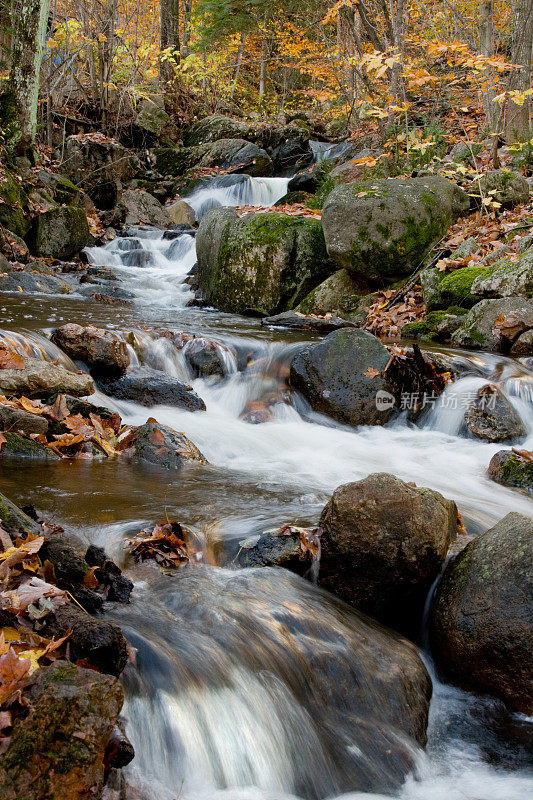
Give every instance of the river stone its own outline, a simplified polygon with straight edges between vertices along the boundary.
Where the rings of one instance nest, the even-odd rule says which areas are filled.
[[[291,387],[302,394],[314,411],[328,415],[339,422],[351,425],[367,425],[382,424],[388,420],[392,412],[394,400],[391,395],[392,404],[382,408],[375,402],[379,392],[391,392],[390,386],[380,375],[389,362],[390,354],[383,344],[372,334],[355,328],[345,328],[328,335],[322,342],[306,347],[296,354],[290,365],[289,383]],[[377,375],[372,375],[372,370],[377,370]],[[370,374],[364,374],[370,369]]]
[[[44,212],[35,218],[31,230],[26,238],[31,253],[37,256],[67,260],[82,250],[90,242],[90,233],[85,212],[82,208],[67,206],[61,206]]]
[[[233,209],[212,209],[202,219],[197,236],[198,272],[199,286],[207,303],[227,312],[242,313],[251,310],[265,314],[275,314],[292,308],[300,302],[312,288],[335,270],[327,255],[322,231],[319,220],[276,213],[252,213],[239,218]]]
[[[191,411],[205,410],[205,403],[193,390],[189,384],[184,383],[162,371],[143,366],[131,371],[116,379],[99,378],[99,386],[105,393],[122,400],[130,400],[148,407],[160,404],[174,406]]]
[[[336,272],[314,289],[301,301],[296,310],[306,314],[324,315],[330,313],[341,317],[356,310],[361,297],[361,293],[356,282],[347,270],[343,269]]]
[[[49,666],[38,670],[25,694],[27,701],[27,713],[16,720],[5,751],[0,758],[0,800],[79,800],[92,797],[100,797],[104,782],[106,749],[125,697],[120,683],[115,679],[64,661],[58,661]]]
[[[454,184],[439,176],[428,176],[423,178],[377,180],[358,184],[348,184],[336,187],[329,195],[323,208],[322,223],[328,252],[341,268],[345,268],[365,285],[388,283],[411,273],[462,212],[469,208],[468,196]]]
[[[0,291],[12,292],[19,291],[30,294],[34,293],[51,294],[67,294],[72,293],[73,287],[66,281],[54,275],[30,272],[31,264],[27,266],[27,270],[3,270],[0,274]]]
[[[242,139],[220,139],[208,146],[198,162],[198,167],[218,167],[225,170],[231,170],[238,173],[243,173],[255,177],[268,176],[273,174],[273,164],[269,155],[262,149],[255,144],[246,141]]]
[[[473,437],[491,442],[519,441],[527,436],[527,429],[518,413],[502,391],[496,386],[486,385],[479,390],[476,397],[467,410],[464,417],[464,421],[466,428]]]
[[[400,631],[413,635],[417,633],[428,591],[442,568],[449,546],[456,538],[458,514],[455,503],[432,490],[407,484],[394,476],[384,473],[375,473],[362,480],[338,487],[323,510],[320,522],[322,530],[319,584],[360,610]]]
[[[237,565],[243,568],[254,567],[278,567],[286,569],[303,577],[313,574],[313,567],[318,567],[317,555],[314,555],[311,548],[302,543],[299,531],[303,530],[288,525],[278,530],[268,530],[259,535],[253,535],[243,539],[232,539],[222,542],[221,566]]]
[[[493,351],[507,352],[511,347],[513,343],[520,335],[533,327],[533,300],[512,297],[508,298],[482,300],[473,307],[466,316],[461,326],[452,337],[452,344],[461,347],[468,347]],[[509,336],[502,336],[496,326],[499,320],[504,320],[510,325]]]
[[[168,212],[156,198],[147,192],[143,192],[138,190],[126,189],[121,196],[114,211],[113,224],[118,225],[149,225],[158,228],[165,228],[172,224],[171,218]]]
[[[97,328],[91,325],[85,327],[74,323],[68,323],[54,330],[51,337],[52,341],[73,359],[80,360],[86,363],[96,375],[117,376],[124,374],[129,366],[130,359],[126,342],[113,332]]]
[[[508,297],[512,296],[533,297],[533,249],[523,255],[518,261],[513,262],[505,258],[496,262],[486,275],[480,274],[474,281],[471,287],[471,294],[488,298]]]
[[[116,623],[93,617],[72,602],[58,608],[46,617],[42,636],[58,638],[71,631],[69,638],[70,657],[73,662],[84,661],[101,672],[117,676],[121,674],[128,661],[127,644],[121,629]]]
[[[211,115],[199,120],[186,129],[183,136],[183,141],[186,146],[194,146],[217,141],[220,139],[247,139],[251,132],[250,128],[246,123],[221,115]]]
[[[196,215],[194,209],[182,200],[180,200],[165,208],[173,224],[185,224],[190,227],[194,226],[196,219]]]
[[[271,156],[275,171],[277,175],[294,175],[295,171],[299,170],[312,162],[313,154],[310,144],[310,132],[308,128],[292,124],[280,127],[266,127],[259,132],[256,141]]]
[[[261,321],[262,326],[277,328],[284,328],[292,330],[298,330],[313,331],[318,333],[327,334],[344,327],[354,327],[354,323],[345,320],[335,316],[329,315],[324,317],[308,316],[296,311],[288,311],[280,314],[269,317],[264,317]]]
[[[320,163],[316,163],[297,173],[289,180],[288,187],[288,192],[302,192],[314,194],[317,190],[319,181],[323,173],[323,167]]]
[[[9,396],[44,397],[54,394],[68,394],[78,397],[91,395],[95,392],[93,381],[90,375],[80,372],[72,372],[61,365],[24,356],[24,369],[19,370],[11,369],[0,369],[0,393]]]
[[[15,408],[11,408],[5,404],[0,404],[0,427],[5,431],[20,433],[26,436],[33,434],[47,434],[49,425],[47,418],[42,415],[34,414],[23,409]]]
[[[149,422],[138,427],[134,447],[133,458],[139,461],[155,465],[167,469],[180,469],[187,462],[196,462],[202,464],[208,463],[196,446],[182,433],[175,431],[167,426],[154,422]]]
[[[228,363],[235,358],[235,352],[231,350],[228,346],[205,337],[194,337],[187,342],[183,347],[182,351],[194,377],[207,376],[219,376],[224,377],[227,373],[228,367]]]
[[[495,482],[505,486],[522,489],[533,497],[533,454],[526,455],[510,450],[500,450],[491,459],[488,469],[488,477]]]
[[[492,528],[472,541],[447,567],[437,590],[430,617],[430,636],[434,657],[443,674],[464,688],[495,695],[505,701],[512,710],[531,715],[533,711],[533,673],[531,669],[531,642],[533,638],[533,518],[517,513],[510,513]]]
[[[475,191],[481,191],[482,196],[491,198],[502,205],[503,207],[510,208],[515,205],[528,202],[530,194],[530,190],[529,185],[524,177],[508,170],[501,169],[490,171],[481,176],[478,183],[476,180],[473,189]]]
[[[60,458],[56,454],[44,445],[18,433],[10,431],[4,431],[4,436],[6,440],[0,450],[0,459],[4,460],[9,459],[26,459],[41,462],[54,462]]]
[[[232,570],[201,566],[176,570],[171,578],[159,574],[143,604],[141,613],[131,617],[131,629],[142,655],[139,659],[140,678],[155,687],[168,688],[168,675],[174,673],[178,692],[186,700],[220,691],[220,687],[232,687],[223,711],[229,725],[235,724],[239,736],[255,735],[249,724],[242,722],[242,705],[262,709],[288,749],[294,796],[309,796],[309,775],[313,775],[313,797],[329,797],[351,791],[391,793],[400,788],[407,773],[412,769],[416,743],[424,744],[431,681],[415,647],[391,631],[386,630],[307,581],[283,569],[269,568]],[[217,730],[217,721],[205,728],[206,749]],[[129,627],[128,606],[120,609],[121,625]],[[195,716],[204,730],[201,708]],[[258,770],[253,763],[250,767],[252,781]],[[254,676],[261,678],[259,688]]]
[[[4,495],[0,493],[0,522],[3,528],[11,534],[18,535],[30,532],[34,535],[38,535],[40,531],[40,525],[25,513],[8,498]]]
[[[519,336],[515,341],[509,354],[515,358],[533,356],[533,329],[530,329]]]

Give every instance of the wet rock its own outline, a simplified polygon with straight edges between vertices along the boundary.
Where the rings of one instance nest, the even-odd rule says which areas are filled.
[[[195,337],[186,343],[183,348],[183,352],[194,377],[205,376],[212,376],[217,375],[223,377],[227,374],[229,364],[235,360],[235,353],[226,346],[213,340],[203,337]]]
[[[194,210],[184,200],[178,200],[178,201],[169,206],[165,207],[173,224],[185,224],[190,228],[196,223],[196,215]]]
[[[101,191],[101,187],[109,183],[113,184],[115,195],[122,189],[124,183],[133,178],[139,166],[138,160],[131,151],[126,150],[123,146],[112,140],[106,140],[96,141],[87,137],[69,136],[56,152],[56,158],[61,162],[61,171],[77,186],[84,189],[95,202],[100,200],[102,195],[108,198],[108,188]]]
[[[533,496],[533,454],[526,451],[500,450],[491,459],[488,469],[488,477],[495,482],[505,486],[521,489]]]
[[[121,570],[112,560],[108,558],[103,548],[91,545],[85,553],[84,560],[90,566],[97,566],[98,568],[96,575],[100,586],[103,586],[106,593],[106,599],[112,602],[128,603],[133,587],[133,582],[123,575]]]
[[[267,176],[273,174],[273,164],[271,159],[265,151],[256,145],[241,139],[221,139],[208,146],[198,162],[199,167],[219,167],[225,170],[232,170],[238,173],[244,173],[253,177]]]
[[[315,314],[319,315],[332,314],[342,317],[355,311],[361,298],[361,292],[356,282],[347,270],[342,269],[336,272],[314,289],[301,301],[296,310],[306,314]]]
[[[123,690],[117,680],[88,669],[83,669],[67,662],[60,661],[37,671],[33,685],[27,690],[28,714],[15,721],[6,752],[0,758],[0,800],[17,800],[23,797],[27,800],[75,800],[100,796],[103,786],[105,769],[104,756],[110,737],[123,704]]]
[[[86,363],[96,375],[115,376],[124,374],[129,366],[130,360],[126,342],[114,333],[90,325],[84,327],[74,323],[69,323],[54,330],[51,337],[52,341],[72,358]]]
[[[339,422],[351,425],[365,425],[382,424],[388,420],[393,410],[394,398],[390,394],[391,404],[380,405],[378,393],[390,393],[390,386],[380,375],[389,362],[389,352],[373,334],[357,329],[345,328],[328,335],[322,342],[308,346],[300,351],[291,362],[289,380],[291,387],[303,395],[314,411],[328,415]]]
[[[4,436],[6,440],[0,451],[0,457],[2,460],[15,459],[25,459],[42,462],[50,462],[57,461],[59,457],[44,445],[37,442],[25,436],[15,432],[5,431]]]
[[[72,596],[88,613],[93,614],[100,612],[103,607],[104,599],[103,595],[84,585],[84,579],[89,570],[89,566],[84,559],[84,545],[77,537],[70,534],[55,533],[49,537],[41,549],[42,559],[50,562],[53,566],[57,584],[60,588],[69,592]]]
[[[505,258],[498,260],[488,271],[485,275],[482,274],[474,280],[471,289],[472,295],[490,298],[517,296],[532,298],[533,294],[533,249],[523,255],[518,261],[511,261]]]
[[[253,310],[260,313],[273,314],[292,308],[313,288],[335,270],[327,256],[322,230],[318,220],[276,213],[264,214],[249,214],[239,218],[231,209],[213,209],[202,218],[197,236],[198,270],[199,284],[206,302],[224,311],[241,313]]]
[[[517,358],[530,356],[533,355],[533,330],[528,330],[520,335],[515,341],[510,351],[510,355]]]
[[[36,536],[40,530],[40,525],[38,524],[8,498],[4,495],[0,493],[0,521],[3,528],[11,534],[18,535],[30,532]]]
[[[464,422],[467,429],[473,437],[492,442],[517,441],[527,436],[527,430],[519,414],[501,390],[497,386],[486,385],[479,390],[475,399],[465,413]]]
[[[483,197],[489,196],[504,207],[510,208],[515,205],[528,202],[530,194],[530,189],[526,179],[522,176],[507,170],[502,169],[487,172],[474,184],[473,191],[480,191]]]
[[[362,480],[338,487],[321,514],[320,525],[322,529],[319,583],[360,610],[398,630],[413,636],[417,633],[428,591],[441,570],[450,544],[456,539],[458,514],[455,504],[437,492],[408,484],[387,473],[375,473]]]
[[[529,715],[533,713],[533,676],[531,670],[531,642],[533,634],[533,587],[531,573],[533,554],[533,519],[517,513],[511,513],[489,530],[475,539],[447,566],[437,590],[430,618],[430,634],[433,654],[442,673],[459,685],[474,691],[496,695],[512,709]]]
[[[54,613],[47,616],[42,635],[58,638],[65,635],[69,629],[72,633],[69,638],[70,657],[73,662],[82,661],[104,673],[117,676],[124,670],[128,658],[126,641],[120,627],[114,623],[101,619],[95,619],[72,602],[58,608]]]
[[[323,171],[321,164],[317,163],[300,172],[296,173],[291,179],[288,184],[288,192],[304,192],[314,194],[317,190],[319,181]]]
[[[155,197],[149,193],[131,189],[127,189],[121,196],[117,204],[113,214],[113,225],[149,225],[158,228],[165,228],[172,223],[172,221],[167,211]]]
[[[262,325],[267,327],[282,328],[287,328],[291,330],[304,330],[313,331],[326,334],[344,327],[355,327],[353,323],[332,315],[322,316],[307,316],[297,311],[288,311],[280,314],[268,317],[264,317],[261,321]]]
[[[32,434],[47,434],[49,426],[48,420],[44,416],[28,412],[22,409],[12,408],[4,404],[0,404],[0,427],[5,431],[20,433],[25,436]]]
[[[348,184],[336,187],[329,195],[323,208],[322,221],[328,252],[340,267],[346,269],[359,280],[367,284],[384,284],[411,273],[434,243],[439,240],[459,214],[468,208],[468,198],[464,192],[444,178],[427,176],[423,178],[379,180],[362,184]]]
[[[160,404],[175,406],[191,411],[205,410],[205,405],[203,401],[193,390],[191,386],[172,377],[161,371],[146,367],[139,367],[116,379],[99,379],[99,386],[106,393],[121,400],[131,400],[148,407]]]
[[[469,311],[461,326],[452,337],[452,345],[495,351],[508,352],[519,336],[533,327],[533,300],[512,297],[510,298],[482,300]]]
[[[276,174],[293,175],[295,171],[300,170],[312,162],[313,158],[313,153],[309,143],[310,139],[310,133],[308,128],[299,126],[295,124],[290,124],[282,127],[268,127],[261,130],[256,139],[257,144],[270,154]]]
[[[246,123],[221,115],[212,115],[199,120],[184,131],[183,141],[186,146],[195,146],[216,141],[220,139],[236,139],[234,138],[247,139],[251,132],[250,128]]]
[[[0,392],[7,396],[45,397],[49,395],[58,393],[69,394],[80,397],[94,394],[94,385],[91,376],[83,372],[75,373],[60,365],[24,356],[24,369],[19,370],[9,369],[0,369]]]
[[[187,462],[208,463],[195,445],[182,433],[177,432],[168,427],[155,422],[147,422],[146,424],[138,427],[134,447],[133,458],[139,461],[155,465],[167,469],[179,469]]]
[[[28,265],[28,271],[10,269],[3,271],[0,275],[0,291],[5,291],[9,292],[22,291],[26,293],[61,294],[68,294],[73,291],[73,287],[63,279],[51,274],[41,274],[30,272],[31,265]]]
[[[252,697],[264,697],[265,685],[261,680],[261,695],[254,694],[254,675],[268,675],[268,718],[287,729],[287,741],[297,741],[297,731],[302,731],[302,712],[311,738],[295,760],[290,759],[295,795],[305,796],[312,771],[316,796],[329,797],[346,791],[389,792],[399,788],[413,765],[413,743],[424,743],[431,682],[415,648],[392,632],[387,631],[300,577],[282,569],[265,568],[234,570],[201,567],[176,571],[171,580],[158,575],[158,601],[188,634],[181,649],[180,690],[209,691],[209,687],[231,684],[236,668],[245,676],[245,703]],[[153,636],[152,615],[146,606],[147,618],[141,636]],[[199,675],[197,653],[202,648],[202,668]],[[162,676],[166,674],[166,663],[160,658]],[[146,653],[151,664],[156,651]],[[210,647],[201,646],[208,639]]]
[[[286,569],[304,577],[313,571],[314,566],[318,570],[319,545],[320,533],[319,529],[305,529],[287,525],[278,530],[264,531],[261,535],[251,536],[245,539],[233,539],[223,543],[223,552],[222,565],[237,565],[244,568],[273,566]]]
[[[32,227],[26,238],[31,253],[37,256],[67,260],[81,251],[90,242],[90,234],[86,214],[82,208],[67,206],[62,206],[45,211],[34,219]]]

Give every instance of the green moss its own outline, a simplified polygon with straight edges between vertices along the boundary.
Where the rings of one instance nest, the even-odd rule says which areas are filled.
[[[439,291],[442,305],[447,306],[454,304],[466,307],[470,307],[479,301],[480,298],[469,294],[474,280],[479,277],[488,277],[491,273],[491,268],[480,265],[481,266],[464,267],[456,270],[448,274],[445,274],[439,285]]]
[[[462,316],[467,313],[466,309],[453,306],[445,310],[439,310],[430,312],[425,319],[403,325],[402,332],[402,338],[411,339],[417,339],[425,341],[437,340],[439,336],[437,329],[449,316]]]
[[[0,202],[0,222],[5,228],[22,237],[27,233],[30,227],[30,223],[26,219],[23,212],[23,207],[27,202],[27,198],[21,188],[9,171],[4,171],[0,180]]]

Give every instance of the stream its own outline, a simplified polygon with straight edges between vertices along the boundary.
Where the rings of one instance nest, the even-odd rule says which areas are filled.
[[[382,470],[436,490],[455,500],[470,534],[481,533],[512,510],[531,515],[531,499],[487,480],[485,473],[492,455],[503,447],[458,436],[465,400],[487,380],[496,379],[525,422],[530,434],[521,447],[533,450],[533,369],[525,363],[488,353],[454,352],[466,372],[415,426],[403,418],[383,427],[348,428],[318,416],[304,419],[283,390],[282,377],[293,351],[314,336],[262,329],[259,321],[186,305],[194,295],[183,281],[195,262],[195,235],[185,233],[173,239],[159,230],[134,229],[105,246],[86,250],[90,264],[108,267],[133,300],[130,306],[109,307],[81,295],[55,296],[0,295],[2,333],[45,359],[67,359],[46,337],[53,328],[69,321],[135,333],[143,363],[190,382],[208,407],[205,413],[192,413],[167,406],[148,408],[97,393],[90,401],[117,410],[127,424],[143,424],[149,416],[186,434],[209,460],[209,466],[190,465],[176,475],[113,460],[0,465],[3,491],[17,503],[34,503],[42,515],[104,548],[124,566],[135,585],[131,605],[108,610],[138,652],[137,665],[128,667],[124,675],[127,700],[123,714],[137,755],[125,773],[152,800],[273,800],[339,798],[346,800],[380,800],[381,795],[346,793],[339,764],[328,755],[332,741],[294,690],[294,667],[289,649],[277,657],[261,648],[257,617],[277,598],[273,587],[251,602],[212,566],[211,590],[161,575],[158,570],[125,561],[124,540],[168,516],[219,537],[243,539],[286,523],[315,526],[321,511],[336,486]],[[533,795],[533,772],[530,758],[532,720],[506,711],[500,701],[472,696],[439,681],[427,651],[423,627],[418,644],[434,685],[426,750],[413,753],[415,767],[395,797],[404,800],[522,800]],[[188,200],[199,216],[217,205],[272,205],[287,192],[287,179],[231,176],[200,186]],[[192,378],[184,358],[163,339],[154,339],[145,329],[171,328],[216,338],[224,355],[225,378]],[[327,627],[338,613],[318,588],[299,578],[294,594]],[[271,421],[252,425],[241,417],[249,402],[274,393]],[[355,732],[342,727],[342,740],[347,759],[359,764]],[[232,641],[210,634],[218,593],[222,599],[216,623],[227,627]],[[252,656],[262,668],[251,669]],[[456,400],[446,402],[453,389]]]

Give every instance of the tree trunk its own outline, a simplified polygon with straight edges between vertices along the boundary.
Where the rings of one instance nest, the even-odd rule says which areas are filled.
[[[518,64],[522,68],[512,71],[508,89],[523,92],[531,89],[532,79],[533,31],[533,5],[531,0],[515,0],[513,10],[513,31],[511,60],[513,64]],[[527,96],[523,105],[518,105],[510,100],[507,107],[506,136],[507,140],[524,139],[529,137],[531,133],[531,113],[532,107],[531,96]]]
[[[192,12],[192,0],[181,0],[183,27],[183,33],[181,55],[185,58],[189,53],[189,48],[191,33],[190,23]]]
[[[261,100],[264,96],[266,88],[267,67],[268,57],[268,53],[269,49],[266,35],[265,33],[262,42],[259,83],[259,97]]]
[[[392,44],[394,48],[394,54],[397,59],[392,68],[390,81],[391,93],[395,103],[399,103],[400,99],[400,81],[402,68],[404,49],[404,33],[405,11],[405,4],[404,0],[390,0],[390,12],[391,26],[393,38]],[[394,115],[392,112],[389,116],[389,125],[394,121]]]
[[[494,0],[482,0],[480,8],[479,50],[482,55],[490,59],[494,54]],[[490,132],[496,134],[501,120],[501,107],[492,100],[497,93],[494,81],[494,71],[488,67],[485,73],[485,79],[482,91],[482,99],[487,122]]]
[[[180,56],[179,13],[179,0],[160,0],[160,51],[169,50],[171,58],[173,58],[178,64]],[[159,75],[162,83],[167,83],[173,81],[174,73],[172,63],[165,59],[160,61]]]
[[[238,50],[237,57],[236,66],[229,100],[233,100],[236,89],[241,68],[245,49],[246,39],[246,34],[241,34],[241,39]]]
[[[13,9],[15,17],[12,22],[15,32],[10,73],[10,90],[13,100],[20,137],[19,149],[23,150],[29,148],[35,139],[37,124],[37,114],[40,72],[51,0],[22,0],[21,4]]]

